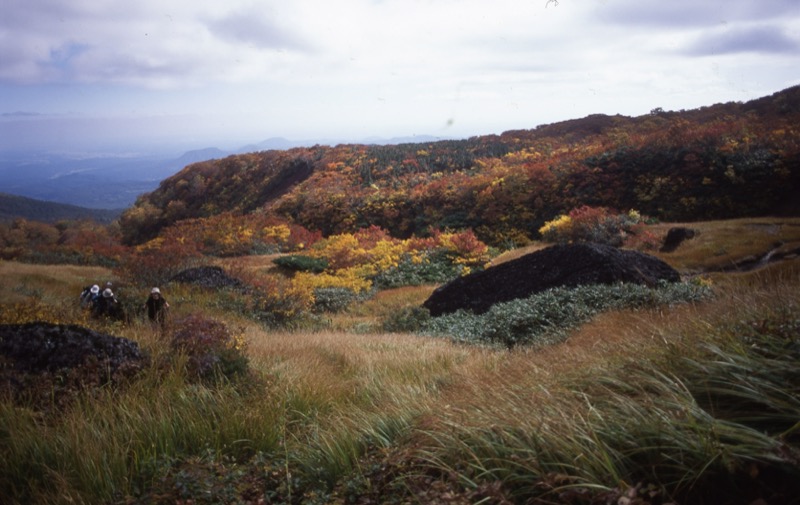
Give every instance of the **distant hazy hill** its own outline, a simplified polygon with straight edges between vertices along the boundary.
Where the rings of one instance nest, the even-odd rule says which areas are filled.
[[[90,209],[76,206],[32,199],[8,194],[0,193],[0,221],[22,218],[29,220],[52,223],[63,220],[69,220],[90,219],[100,223],[109,223],[121,215],[122,209],[114,210],[106,210]]]
[[[172,168],[172,173],[189,164],[201,161],[223,158],[229,155],[231,153],[212,147],[208,148],[189,151],[185,153],[180,157],[169,162],[168,166]]]

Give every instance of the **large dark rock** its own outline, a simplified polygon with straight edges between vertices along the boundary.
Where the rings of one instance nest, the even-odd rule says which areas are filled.
[[[494,304],[531,296],[536,293],[559,286],[574,287],[587,284],[611,284],[621,282],[653,285],[660,280],[675,282],[680,280],[679,273],[660,259],[637,251],[617,249],[611,246],[587,243],[583,244],[557,245],[544,249],[470,275],[458,278],[434,291],[423,305],[434,317],[464,309],[477,314],[484,313]]]
[[[171,278],[170,281],[192,284],[207,288],[238,288],[242,285],[241,281],[230,276],[221,268],[216,266],[205,266],[187,269],[183,271]]]
[[[33,322],[35,323],[0,325],[0,396],[11,399],[46,415],[56,415],[69,405],[82,391],[89,391],[108,386],[118,386],[135,377],[150,362],[135,341],[103,334],[80,326]]]
[[[107,374],[113,376],[119,369],[144,362],[145,358],[137,343],[128,339],[102,334],[80,326],[36,322],[23,324],[8,324],[0,325],[0,356],[6,364],[18,372],[29,373],[54,372],[66,369],[71,369],[84,365],[89,361],[101,362]]]
[[[662,246],[660,250],[662,252],[672,252],[686,240],[694,238],[697,232],[692,229],[684,227],[674,227],[669,229]]]

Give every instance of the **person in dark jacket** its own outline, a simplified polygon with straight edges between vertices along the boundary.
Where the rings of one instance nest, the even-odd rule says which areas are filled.
[[[153,325],[158,325],[163,329],[166,325],[167,317],[167,309],[169,308],[169,304],[163,296],[158,287],[152,288],[149,296],[144,305],[148,318]]]
[[[119,302],[110,288],[106,288],[100,297],[98,297],[92,309],[92,315],[95,317],[106,317],[106,318],[118,321],[125,321],[125,316],[124,311],[120,302]]]
[[[87,286],[82,292],[80,296],[81,306],[85,308],[91,309],[94,305],[97,299],[100,295],[100,290],[99,285],[96,284],[91,286]]]

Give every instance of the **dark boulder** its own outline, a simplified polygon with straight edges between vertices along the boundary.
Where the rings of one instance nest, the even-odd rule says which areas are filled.
[[[135,377],[150,362],[135,341],[99,333],[80,326],[35,322],[33,323],[0,325],[0,395],[46,414],[56,414],[61,411],[82,391],[90,391],[110,385],[116,387]]]
[[[190,268],[179,273],[170,279],[170,281],[192,284],[207,288],[238,288],[242,286],[241,281],[230,276],[221,268],[216,266],[204,266],[202,267]]]
[[[669,229],[662,246],[659,252],[671,252],[673,251],[686,240],[694,238],[697,232],[692,229],[684,227],[674,227]]]
[[[679,273],[660,259],[637,251],[619,249],[607,245],[583,243],[579,244],[556,245],[454,280],[435,290],[423,305],[435,317],[462,309],[478,314],[484,313],[494,304],[527,297],[541,291],[560,286],[573,287],[589,284],[610,284],[622,282],[653,285],[662,280],[676,282],[680,280]]]
[[[71,369],[84,365],[90,360],[96,360],[103,363],[106,373],[112,376],[121,369],[129,366],[133,363],[140,364],[144,362],[145,358],[137,343],[128,339],[102,334],[80,326],[36,322],[23,324],[8,324],[0,325],[0,355],[8,366],[19,372],[30,373],[53,372],[65,369]]]

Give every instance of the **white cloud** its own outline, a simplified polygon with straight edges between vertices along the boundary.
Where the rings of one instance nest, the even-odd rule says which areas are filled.
[[[350,135],[427,133],[463,135],[497,132],[599,112],[641,114],[656,106],[679,109],[762,96],[800,82],[800,10],[797,0],[673,0],[669,2],[640,0],[561,0],[557,4],[543,0],[303,0],[173,0],[106,1],[4,0],[0,31],[0,112],[23,110],[45,113],[176,116],[196,114],[210,137],[215,124],[239,135]]]

